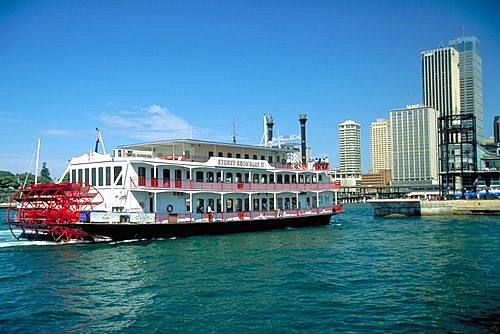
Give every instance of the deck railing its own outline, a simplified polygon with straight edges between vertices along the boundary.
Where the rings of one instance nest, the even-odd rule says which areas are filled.
[[[155,178],[135,177],[131,177],[131,188],[139,188],[143,187],[148,188],[171,189],[207,191],[310,191],[319,190],[340,189],[340,182],[312,183],[261,183],[239,182],[210,182],[187,180],[166,180]]]
[[[244,221],[249,220],[282,218],[302,216],[309,216],[321,214],[328,214],[337,213],[342,211],[342,204],[324,207],[297,209],[258,211],[246,211],[232,212],[212,213],[190,214],[166,213],[157,213],[155,216],[155,223],[179,223],[202,222]]]

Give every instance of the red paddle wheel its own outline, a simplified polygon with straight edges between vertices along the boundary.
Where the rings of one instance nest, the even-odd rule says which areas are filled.
[[[8,219],[9,227],[13,235],[18,239],[62,241],[79,240],[95,240],[93,236],[75,228],[71,228],[69,224],[88,220],[89,214],[95,207],[103,202],[103,197],[93,186],[82,183],[62,182],[33,185],[29,185],[17,192],[11,200],[8,210]],[[15,214],[10,212],[15,209]]]

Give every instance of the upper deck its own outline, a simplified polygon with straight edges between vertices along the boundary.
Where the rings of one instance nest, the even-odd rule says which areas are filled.
[[[329,170],[329,164],[327,159],[322,159],[307,163],[302,163],[299,157],[300,153],[298,149],[293,146],[285,147],[268,147],[234,144],[211,142],[185,139],[187,140],[178,140],[155,142],[131,145],[127,145],[118,147],[113,151],[116,158],[132,158],[153,159],[168,162],[188,163],[191,162],[223,167],[256,168],[271,168],[293,170]]]

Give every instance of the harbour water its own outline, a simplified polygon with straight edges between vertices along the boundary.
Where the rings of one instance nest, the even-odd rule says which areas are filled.
[[[14,240],[5,221],[6,210],[0,208],[0,333],[34,332],[98,332],[155,333],[159,332],[276,333],[387,332],[500,332],[500,218],[491,216],[451,217],[375,218],[368,204],[345,205],[345,212],[334,217],[329,226],[216,236],[190,237],[165,240],[100,244],[52,244],[44,242],[34,243]]]

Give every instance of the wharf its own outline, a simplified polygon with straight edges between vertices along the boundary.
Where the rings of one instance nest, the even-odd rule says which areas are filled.
[[[437,201],[433,201],[422,199],[376,199],[367,201],[373,206],[375,216],[416,216],[439,215],[500,215],[500,199],[488,199],[484,200],[470,199],[445,200]]]

